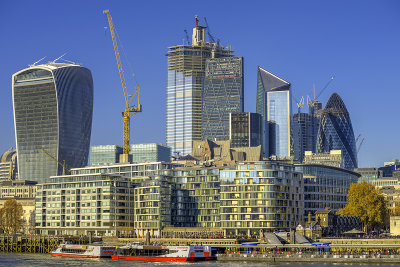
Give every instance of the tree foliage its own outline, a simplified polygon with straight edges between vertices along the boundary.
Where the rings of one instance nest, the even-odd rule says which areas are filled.
[[[394,216],[400,216],[400,205],[396,205],[391,211],[391,215]]]
[[[19,203],[14,199],[8,199],[0,210],[0,228],[6,233],[14,233],[21,228],[23,220],[22,215],[23,217],[23,209],[21,204]]]
[[[388,214],[388,210],[386,205],[386,201],[380,190],[373,185],[365,182],[360,183],[356,183],[351,185],[348,193],[348,203],[345,208],[340,212],[347,215],[354,215],[359,217],[363,223],[365,227],[370,228],[374,228],[380,226],[385,226],[387,223]]]

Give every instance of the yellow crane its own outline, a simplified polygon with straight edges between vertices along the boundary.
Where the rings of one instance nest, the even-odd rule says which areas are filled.
[[[138,85],[133,95],[130,96],[128,93],[126,83],[119,52],[116,35],[115,34],[115,28],[109,10],[104,10],[103,12],[107,17],[113,44],[116,59],[121,82],[124,95],[125,103],[125,108],[122,114],[124,119],[123,122],[123,153],[124,157],[122,158],[123,162],[127,162],[129,157],[129,153],[130,147],[129,149],[130,137],[130,116],[137,113],[142,112],[142,106],[139,102],[139,87]],[[135,105],[131,106],[129,105],[136,94],[138,94],[138,103],[137,108]]]

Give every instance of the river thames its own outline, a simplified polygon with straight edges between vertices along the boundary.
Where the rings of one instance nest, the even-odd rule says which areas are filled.
[[[269,264],[265,262],[261,262],[257,263],[244,261],[240,262],[220,262],[212,261],[208,262],[188,263],[164,262],[148,262],[116,261],[109,259],[88,259],[76,258],[54,257],[50,255],[36,254],[17,254],[19,253],[8,254],[0,253],[0,267],[11,267],[16,266],[20,267],[57,266],[67,266],[92,267],[121,266],[121,267],[128,266],[132,266],[139,267],[152,265],[155,266],[173,266],[192,265],[198,267],[205,266],[209,267],[214,266],[218,267],[233,266],[241,266],[245,265],[249,267],[276,266],[284,265],[288,267],[298,267],[305,266],[309,267],[311,265],[303,264]],[[313,264],[314,267],[322,266],[326,267],[333,266],[337,267],[340,266],[348,266],[350,265],[331,264]],[[370,265],[362,265],[357,264],[352,266],[361,266],[365,267]],[[399,266],[397,265],[389,265],[378,265],[380,266]],[[378,266],[376,265],[371,265],[372,266]]]

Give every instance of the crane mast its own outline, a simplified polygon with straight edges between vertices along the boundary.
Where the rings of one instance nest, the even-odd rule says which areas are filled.
[[[125,103],[125,108],[122,114],[123,116],[123,157],[120,158],[122,162],[129,162],[129,155],[130,147],[129,149],[130,137],[130,116],[137,113],[142,112],[142,106],[139,102],[139,85],[132,96],[129,95],[127,89],[126,82],[122,65],[116,37],[115,32],[115,28],[109,10],[104,10],[103,12],[107,17],[111,35],[113,43],[113,46],[118,67],[119,74],[123,91]],[[138,95],[138,103],[137,107],[135,106],[129,106],[132,100],[137,93]]]

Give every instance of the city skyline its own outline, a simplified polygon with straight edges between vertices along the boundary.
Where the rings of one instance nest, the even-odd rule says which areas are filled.
[[[207,16],[212,34],[221,39],[222,45],[231,45],[236,54],[245,57],[245,112],[255,112],[256,86],[256,71],[258,65],[291,82],[293,92],[292,109],[301,96],[312,95],[314,81],[317,89],[322,89],[331,75],[336,75],[335,80],[319,99],[325,105],[329,96],[334,92],[338,92],[345,102],[351,116],[355,135],[362,134],[366,139],[358,155],[360,167],[368,166],[377,167],[390,160],[399,157],[399,142],[395,139],[398,129],[394,122],[396,101],[400,95],[395,88],[395,79],[398,72],[400,59],[396,48],[399,43],[399,18],[395,16],[400,4],[393,1],[362,3],[340,3],[327,9],[323,4],[315,2],[301,3],[259,3],[272,14],[269,18],[261,17],[263,8],[255,8],[251,5],[232,8],[244,19],[236,20],[234,16],[211,10],[205,2],[204,7],[188,6],[171,10],[162,4],[154,10],[150,4],[135,5],[88,1],[79,4],[80,10],[76,11],[79,2],[72,2],[70,7],[53,6],[49,8],[44,4],[27,3],[22,7],[12,3],[1,3],[0,7],[6,11],[3,23],[4,36],[11,36],[2,46],[2,61],[8,63],[0,65],[0,110],[3,114],[1,122],[3,126],[0,135],[0,151],[5,151],[15,144],[12,113],[11,88],[11,75],[45,56],[44,64],[67,52],[65,59],[80,62],[93,73],[95,99],[93,116],[92,145],[109,144],[122,144],[122,119],[120,115],[123,108],[123,98],[109,33],[104,31],[106,21],[102,9],[110,9],[118,32],[141,87],[141,99],[144,111],[132,120],[132,143],[165,142],[165,87],[166,83],[167,47],[181,43],[185,38],[184,29],[190,30],[194,25],[194,15],[199,14],[200,25],[204,25],[203,16]],[[51,34],[43,35],[40,27],[25,28],[33,21],[38,25],[45,25],[49,20],[57,23],[46,26]],[[264,25],[269,24],[271,33],[261,37]],[[286,10],[289,19],[279,18],[279,11]],[[129,68],[124,68],[129,75]],[[251,16],[252,12],[259,16]]]

